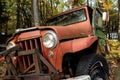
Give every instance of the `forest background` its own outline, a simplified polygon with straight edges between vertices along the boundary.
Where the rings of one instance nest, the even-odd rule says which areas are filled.
[[[117,71],[119,65],[118,65],[120,61],[120,0],[0,0],[0,47],[4,47],[6,45],[4,45],[7,39],[14,33],[16,29],[21,28],[28,28],[34,26],[35,26],[33,19],[34,21],[33,13],[34,13],[33,9],[34,7],[33,1],[37,1],[37,5],[39,10],[38,15],[39,13],[39,25],[45,25],[45,21],[50,17],[63,12],[64,11],[71,9],[75,7],[84,5],[88,5],[94,8],[94,7],[98,7],[98,1],[103,1],[103,2],[102,6],[107,10],[108,10],[110,15],[109,18],[109,22],[107,27],[106,28],[106,41],[107,39],[110,55],[109,53],[106,57],[110,66],[110,68],[112,68],[110,72],[111,72],[111,80],[115,77],[114,75],[119,73],[114,71]]]

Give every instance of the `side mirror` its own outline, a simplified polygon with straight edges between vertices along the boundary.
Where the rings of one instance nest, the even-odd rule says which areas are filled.
[[[102,20],[106,22],[110,21],[109,20],[109,13],[107,12],[103,12],[102,16]]]
[[[107,12],[103,12],[102,16],[102,20],[103,20],[105,26],[107,26],[109,19],[109,13]]]

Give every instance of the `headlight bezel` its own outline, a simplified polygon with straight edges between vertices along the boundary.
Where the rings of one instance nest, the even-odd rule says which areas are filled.
[[[42,40],[44,47],[49,48],[47,49],[51,49],[55,48],[58,43],[58,38],[55,32],[53,31],[49,31],[45,33]]]
[[[7,50],[14,47],[15,46],[17,45],[12,41],[8,42],[8,43],[6,47]]]

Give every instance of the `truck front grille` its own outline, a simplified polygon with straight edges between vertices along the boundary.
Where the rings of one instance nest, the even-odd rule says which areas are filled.
[[[20,73],[30,73],[34,72],[39,71],[38,60],[37,61],[38,57],[37,59],[37,54],[27,54],[23,53],[21,57],[20,55],[18,58],[18,62],[19,68]],[[34,38],[36,39],[31,39],[23,41],[21,41],[17,44],[20,46],[20,51],[26,51],[34,49],[38,48],[36,49],[41,49],[40,38]]]
[[[40,39],[38,38],[34,39],[32,39],[19,42],[19,47],[20,45],[21,50],[26,50],[38,48],[42,48],[40,46]]]

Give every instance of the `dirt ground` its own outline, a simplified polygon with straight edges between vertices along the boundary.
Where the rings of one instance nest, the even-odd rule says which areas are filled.
[[[120,80],[120,63],[119,65],[115,72],[115,80]]]
[[[110,80],[120,80],[120,58],[119,60],[115,59],[108,59],[109,68],[110,72]]]

